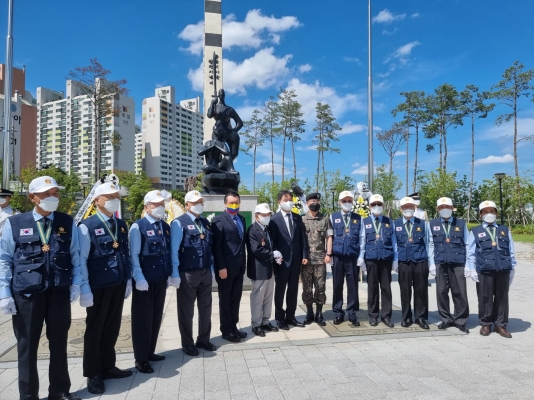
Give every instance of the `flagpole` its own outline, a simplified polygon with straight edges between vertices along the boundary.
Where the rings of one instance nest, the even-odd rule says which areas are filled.
[[[4,87],[4,112],[3,135],[3,160],[2,183],[2,188],[9,189],[10,175],[10,166],[11,168],[10,157],[11,128],[12,126],[11,114],[12,70],[12,62],[13,40],[12,36],[13,14],[13,0],[8,0],[8,28],[6,46],[6,65]]]
[[[373,159],[373,112],[372,77],[372,44],[371,21],[371,0],[368,0],[368,187],[370,191],[373,191],[373,174],[374,170]]]

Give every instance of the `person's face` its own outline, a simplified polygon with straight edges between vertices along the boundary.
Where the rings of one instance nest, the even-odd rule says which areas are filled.
[[[482,209],[480,212],[481,216],[484,217],[484,215],[489,214],[498,214],[497,209],[490,207],[489,207]]]
[[[289,194],[284,194],[281,199],[280,198],[279,204],[284,202],[291,201],[292,201],[292,196]]]
[[[228,196],[225,203],[225,206],[234,205],[239,205],[240,203],[240,198],[236,196]]]
[[[405,210],[410,209],[415,211],[416,207],[414,204],[405,204],[399,208],[401,208],[401,210]]]
[[[453,210],[454,208],[453,206],[447,205],[442,205],[444,204],[437,206],[437,210],[438,212],[444,209],[448,209]]]
[[[52,188],[44,192],[38,193],[30,193],[29,195],[30,201],[37,205],[41,202],[39,201],[48,197],[54,197],[59,198],[59,189],[57,188]]]
[[[259,218],[262,217],[268,217],[272,214],[268,213],[257,213],[255,214],[256,218],[256,221],[259,221]]]
[[[114,192],[116,193],[106,194],[99,195],[95,200],[95,203],[97,206],[104,207],[106,201],[117,199],[120,199],[120,196],[118,192]]]
[[[11,198],[11,196],[0,196],[1,197],[5,199],[5,203],[3,203],[0,207],[4,208],[9,206]]]
[[[224,89],[220,89],[218,93],[218,97],[222,100],[224,101],[225,97],[225,93]]]
[[[383,203],[379,202],[380,201],[376,201],[372,203],[371,202],[370,207],[379,206],[383,206]]]
[[[203,204],[203,199],[201,198],[194,202],[186,202],[186,208],[189,212],[191,208],[191,207],[198,204]]]
[[[311,199],[307,201],[306,202],[307,206],[310,206],[312,204],[319,204],[320,206],[320,200],[316,199]]]
[[[161,202],[151,202],[145,205],[144,207],[146,212],[150,214],[151,214],[152,210],[158,207],[163,206],[163,207],[165,206],[164,201],[159,201]]]
[[[353,198],[349,196],[347,196],[345,197],[340,200],[339,199],[339,204],[341,205],[345,203],[348,203],[353,204]]]

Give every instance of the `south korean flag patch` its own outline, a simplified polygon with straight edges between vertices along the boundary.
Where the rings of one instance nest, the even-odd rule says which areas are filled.
[[[20,229],[20,236],[26,236],[33,235],[33,228],[26,228],[24,229]]]
[[[370,224],[366,224],[365,227],[367,229],[369,229],[373,226]]]
[[[153,230],[148,230],[147,232],[147,236],[155,236],[155,231]]]
[[[196,229],[194,225],[189,225],[186,227],[190,230],[192,230]]]
[[[97,228],[99,229],[95,229],[95,235],[97,236],[106,234],[105,233],[105,232],[104,228]]]
[[[486,237],[486,233],[484,232],[480,233],[478,235],[479,238]]]
[[[440,231],[440,226],[434,226],[433,229],[435,231]]]
[[[396,231],[402,231],[402,227],[396,227]]]

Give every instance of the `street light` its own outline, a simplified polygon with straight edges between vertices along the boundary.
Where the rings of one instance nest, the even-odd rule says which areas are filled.
[[[502,186],[502,179],[507,175],[504,173],[495,173],[494,176],[499,182],[500,201],[501,219],[501,225],[504,225],[504,214],[503,205]]]
[[[84,201],[86,197],[86,188],[88,184],[88,180],[85,178],[83,179],[82,179],[80,183],[83,188],[83,191]]]
[[[335,195],[336,189],[335,187],[331,187],[330,190],[332,194],[332,214],[335,210]]]

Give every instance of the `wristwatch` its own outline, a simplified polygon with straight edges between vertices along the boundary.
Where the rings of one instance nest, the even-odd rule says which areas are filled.
[[[326,256],[331,257],[334,255],[332,254],[326,254]]]

